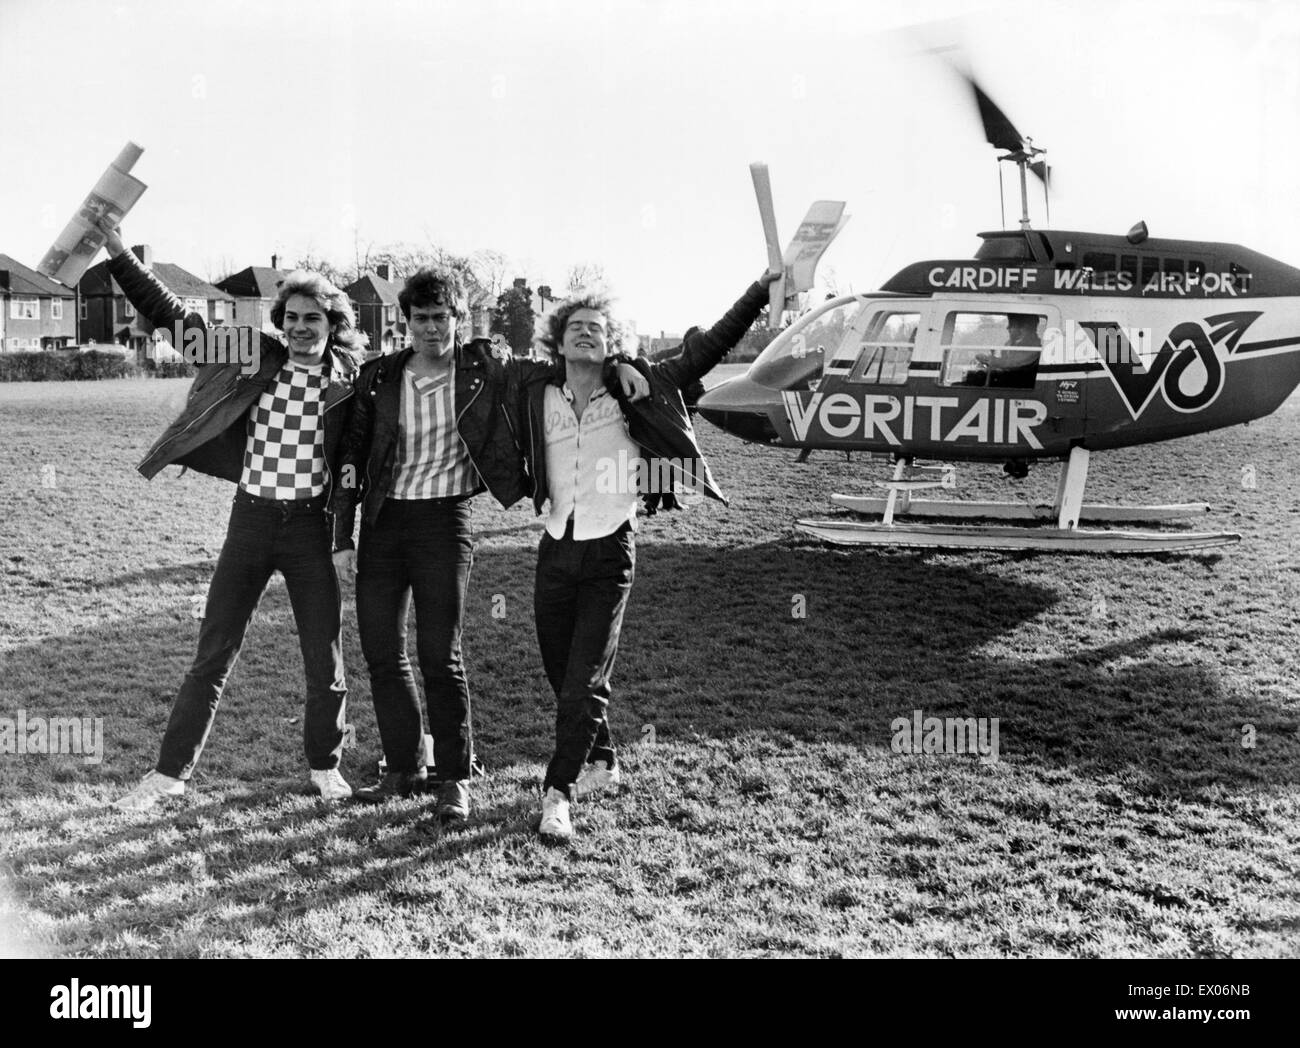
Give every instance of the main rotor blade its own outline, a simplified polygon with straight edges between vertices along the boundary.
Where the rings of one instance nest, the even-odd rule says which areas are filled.
[[[1003,112],[971,76],[963,72],[962,75],[974,93],[987,140],[994,147],[1014,152],[1022,151],[1025,147],[1024,139]]]

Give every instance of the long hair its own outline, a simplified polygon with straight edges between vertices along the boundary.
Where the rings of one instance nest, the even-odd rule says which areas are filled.
[[[271,320],[275,327],[282,332],[287,299],[296,294],[312,298],[325,312],[332,331],[332,339],[337,348],[359,358],[368,346],[368,337],[356,328],[355,316],[348,297],[321,275],[304,270],[298,270],[289,274],[280,285],[271,312]]]
[[[596,311],[605,317],[607,353],[622,352],[630,356],[636,357],[639,347],[638,340],[629,326],[616,318],[613,307],[615,300],[610,294],[602,291],[580,291],[561,302],[537,321],[534,338],[553,359],[558,357],[566,325],[574,313],[584,309]]]

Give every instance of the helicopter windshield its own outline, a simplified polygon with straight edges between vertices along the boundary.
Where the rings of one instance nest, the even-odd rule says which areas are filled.
[[[857,296],[841,300],[834,300],[821,309],[812,311],[800,318],[765,348],[750,368],[749,377],[754,381],[771,389],[784,390],[815,388],[827,362],[850,333],[854,320],[864,304]]]

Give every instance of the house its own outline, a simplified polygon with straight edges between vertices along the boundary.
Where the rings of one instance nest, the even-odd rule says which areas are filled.
[[[104,261],[88,269],[79,283],[82,310],[81,337],[83,341],[94,341],[124,345],[133,351],[137,364],[158,358],[157,344],[163,337],[146,318],[140,316],[108,273],[108,262]],[[139,244],[130,250],[171,291],[184,302],[187,311],[200,313],[211,326],[232,324],[234,300],[231,294],[216,287],[175,264],[154,261],[151,247]]]
[[[359,329],[369,337],[371,354],[388,354],[404,348],[407,343],[407,325],[398,303],[399,287],[389,279],[390,269],[387,264],[379,264],[373,272],[366,272],[358,279],[342,289],[351,300]]]
[[[5,255],[0,253],[0,351],[32,351],[60,348],[77,344],[76,292]]]
[[[275,331],[270,314],[281,283],[288,276],[290,271],[277,268],[278,256],[272,254],[270,267],[250,266],[216,282],[216,287],[233,297],[234,301],[230,323],[266,331]]]

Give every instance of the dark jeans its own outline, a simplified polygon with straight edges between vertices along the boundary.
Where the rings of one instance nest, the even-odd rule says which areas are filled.
[[[363,654],[367,661],[379,730],[389,772],[414,772],[423,766],[423,731],[419,696],[406,649],[408,609],[414,599],[417,653],[422,674],[438,778],[445,780],[469,779],[472,742],[470,698],[462,660],[461,635],[467,585],[472,565],[471,508],[469,497],[445,499],[385,500],[374,526],[363,521],[357,561],[357,619]]]
[[[274,502],[238,492],[233,503],[227,534],[209,589],[196,655],[177,697],[162,742],[157,771],[181,779],[189,779],[209,735],[225,683],[237,659],[254,612],[274,571],[283,575],[296,622],[306,681],[304,746],[309,765],[315,771],[338,767],[343,741],[346,689],[340,639],[341,621],[340,591],[333,565],[330,518],[324,513],[324,496],[297,502]]]
[[[539,547],[535,593],[535,617],[544,669],[557,698],[556,749],[546,773],[543,790],[554,787],[567,793],[586,762],[603,760],[613,767],[616,757],[607,722],[607,705],[624,612],[634,578],[635,548],[633,532],[627,524],[609,536],[585,541],[573,541],[571,526],[559,541],[544,533]]]

